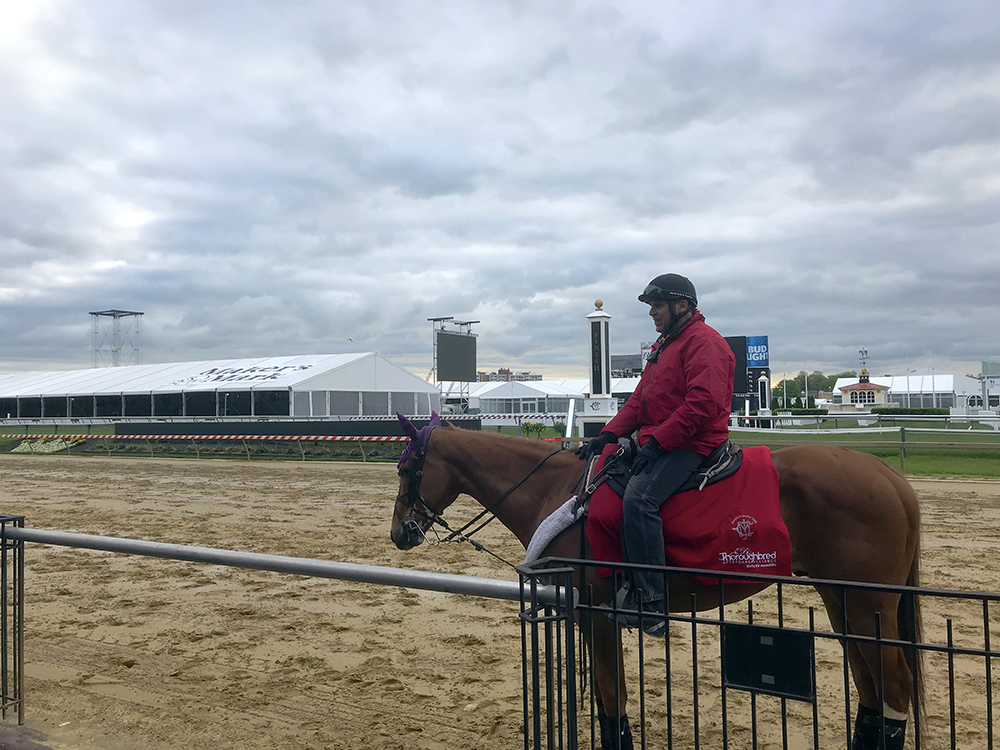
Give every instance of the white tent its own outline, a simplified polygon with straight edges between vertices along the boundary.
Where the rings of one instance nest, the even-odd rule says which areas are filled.
[[[483,414],[541,414],[566,415],[570,398],[580,401],[589,396],[590,385],[588,379],[568,379],[564,380],[502,381],[471,383],[468,392],[470,409],[477,409]],[[636,388],[640,378],[612,378],[612,393],[621,400],[626,399]],[[459,383],[450,383],[445,385],[442,397],[446,402],[456,401],[460,396]]]
[[[131,417],[226,417],[263,416],[306,417],[388,415],[398,411],[409,415],[426,414],[439,406],[436,387],[373,352],[353,354],[295,356],[189,362],[51,372],[31,372],[0,375],[0,418]]]

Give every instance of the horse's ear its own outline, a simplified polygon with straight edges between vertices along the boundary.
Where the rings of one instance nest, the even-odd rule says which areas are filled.
[[[437,412],[432,410],[431,417],[429,423],[430,426],[440,426],[442,423],[440,416]]]
[[[418,436],[418,431],[411,421],[401,413],[397,411],[397,417],[405,434],[412,439],[416,439]]]

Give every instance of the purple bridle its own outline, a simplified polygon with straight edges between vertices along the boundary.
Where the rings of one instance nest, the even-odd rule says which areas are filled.
[[[402,525],[411,533],[415,532],[424,533],[413,516],[417,514],[423,516],[432,523],[442,523],[439,514],[430,509],[420,495],[420,486],[431,433],[435,428],[441,425],[441,419],[437,413],[433,412],[428,425],[418,430],[407,417],[397,412],[397,416],[405,434],[410,438],[397,465],[397,472],[400,477],[404,476],[403,464],[409,461],[409,465],[405,470],[407,481],[407,495],[397,495],[397,501],[409,508],[410,512],[407,518],[402,521]],[[423,505],[424,511],[418,509],[418,504]]]
[[[410,438],[397,465],[397,472],[400,477],[407,476],[407,494],[397,495],[397,502],[409,508],[410,514],[399,522],[408,535],[420,534],[426,538],[414,515],[422,516],[432,524],[440,525],[451,534],[443,541],[450,541],[455,538],[467,541],[479,550],[485,551],[509,565],[513,565],[472,539],[471,535],[480,530],[493,519],[493,512],[508,497],[530,478],[551,457],[562,451],[560,446],[542,458],[517,482],[507,490],[488,508],[484,503],[484,510],[462,528],[454,530],[442,519],[442,513],[429,507],[420,494],[420,486],[431,433],[434,429],[442,424],[440,416],[434,411],[427,425],[418,430],[408,418],[397,412],[397,417],[405,434]],[[480,521],[485,515],[491,515],[489,519],[467,534],[468,529]],[[409,464],[404,470],[404,465],[408,460]]]

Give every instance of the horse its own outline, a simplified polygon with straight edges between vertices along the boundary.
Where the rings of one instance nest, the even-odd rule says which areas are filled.
[[[920,514],[916,494],[902,475],[883,461],[869,454],[821,444],[804,444],[771,451],[778,474],[780,511],[790,536],[793,573],[821,579],[918,587]],[[415,548],[460,494],[470,495],[489,511],[527,547],[538,525],[575,493],[585,466],[571,450],[554,450],[544,441],[458,428],[435,418],[421,430],[399,417],[410,440],[397,468],[400,478],[389,537],[401,551]],[[914,713],[921,711],[920,657],[914,649],[849,640],[848,661],[859,700],[852,750],[902,750],[911,703]],[[919,597],[879,590],[838,589],[817,586],[833,628],[839,633],[873,637],[905,642],[920,642]],[[601,722],[602,749],[633,747],[626,711],[627,693],[621,664],[621,642],[611,621],[604,617],[581,618],[581,627],[592,628],[594,693]],[[707,585],[694,576],[670,576],[669,602],[688,611],[694,593],[700,611],[746,599],[771,585],[766,581]],[[592,557],[580,521],[554,538],[541,555],[575,559]],[[595,604],[610,603],[614,596],[614,582],[589,565],[574,583],[582,590],[592,590]]]

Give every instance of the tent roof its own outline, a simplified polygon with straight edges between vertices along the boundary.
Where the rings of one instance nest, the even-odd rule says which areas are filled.
[[[589,396],[590,384],[588,379],[567,379],[561,380],[505,381],[470,383],[469,394],[470,398],[481,399],[485,398],[496,399],[553,397],[574,398],[580,399]],[[639,378],[612,378],[612,392],[616,394],[621,393],[632,393],[639,382]],[[456,396],[458,392],[458,384],[449,383],[445,388],[444,397]]]
[[[31,397],[93,395],[129,393],[258,390],[315,390],[436,392],[436,387],[373,352],[351,354],[294,356],[203,361],[65,371],[16,373],[0,375],[0,397]]]
[[[586,380],[572,381],[525,381],[495,382],[474,384],[480,386],[470,389],[470,396],[477,398],[521,398],[544,397],[569,397],[582,398],[588,384]]]

